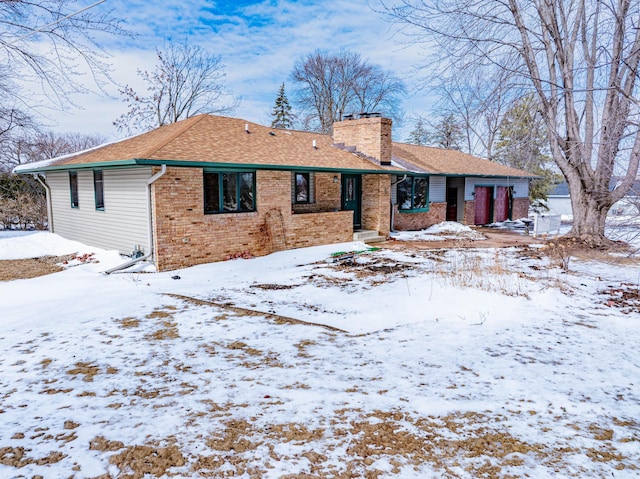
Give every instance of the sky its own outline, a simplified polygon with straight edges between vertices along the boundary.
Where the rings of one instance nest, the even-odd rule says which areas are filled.
[[[284,81],[290,100],[293,87],[288,78],[296,60],[319,48],[333,54],[343,50],[354,51],[404,80],[408,91],[402,106],[407,118],[427,112],[433,100],[427,91],[416,89],[420,79],[414,68],[420,62],[423,52],[420,46],[407,44],[405,37],[375,9],[380,7],[377,0],[315,0],[303,1],[287,0],[241,1],[172,0],[161,2],[162,7],[140,0],[107,0],[93,9],[110,10],[118,17],[125,19],[125,26],[135,34],[135,38],[109,37],[102,42],[113,66],[112,78],[119,84],[127,84],[144,93],[144,85],[135,72],[139,69],[152,70],[156,60],[155,49],[168,40],[184,41],[201,46],[211,53],[221,55],[226,71],[226,85],[232,96],[240,98],[240,105],[232,116],[263,124],[270,123],[270,114],[280,85]],[[64,113],[50,112],[48,122],[53,130],[61,132],[69,131],[104,135],[110,140],[122,136],[111,123],[127,109],[115,85],[108,88],[110,95],[84,94],[73,97],[77,106]],[[92,4],[94,0],[84,0],[78,5],[82,7]]]

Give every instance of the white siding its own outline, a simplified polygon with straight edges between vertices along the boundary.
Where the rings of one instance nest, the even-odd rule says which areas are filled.
[[[53,228],[54,232],[66,238],[104,249],[114,249],[126,254],[132,253],[137,244],[147,253],[149,240],[148,235],[148,203],[146,182],[151,176],[151,168],[138,168],[134,169],[103,169],[104,189],[104,211],[96,211],[95,204],[93,174],[92,170],[77,170],[78,182],[79,208],[71,208],[69,177],[68,171],[47,173],[47,182],[51,189]]]
[[[429,201],[439,203],[446,202],[446,177],[442,176],[429,176]]]
[[[476,185],[493,187],[498,186],[513,186],[514,188],[513,198],[527,198],[529,194],[528,185],[528,179],[494,178],[467,177],[465,180],[465,201],[470,201],[474,200],[473,193]],[[497,189],[494,189],[494,198],[496,193]]]

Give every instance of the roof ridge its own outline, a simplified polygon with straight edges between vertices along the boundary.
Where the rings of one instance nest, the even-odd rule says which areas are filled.
[[[204,114],[200,114],[186,119],[181,122],[177,122],[172,124],[164,125],[168,127],[173,126],[175,127],[178,123],[184,123],[178,128],[177,126],[175,132],[168,137],[165,141],[159,144],[154,145],[147,150],[142,156],[145,158],[150,157],[166,146],[178,137],[187,131],[209,115]],[[155,130],[151,130],[152,132]]]

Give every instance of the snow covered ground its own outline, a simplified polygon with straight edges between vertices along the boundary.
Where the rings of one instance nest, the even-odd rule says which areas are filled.
[[[420,478],[599,477],[636,478],[640,473],[640,269],[637,262],[623,259],[617,264],[571,258],[566,272],[537,248],[422,250],[414,248],[372,250],[360,242],[288,251],[256,259],[228,261],[164,273],[101,273],[123,260],[117,254],[66,241],[48,232],[16,236],[0,235],[0,259],[93,252],[93,260],[52,275],[0,283],[0,478],[222,477],[382,477]],[[333,252],[358,251],[351,259],[334,261]]]

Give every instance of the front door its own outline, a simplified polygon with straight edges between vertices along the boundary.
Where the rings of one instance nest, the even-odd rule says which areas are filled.
[[[362,179],[361,175],[348,175],[342,174],[342,191],[341,195],[342,201],[342,210],[349,210],[353,211],[353,222],[354,230],[362,228],[361,219],[361,209]]]
[[[475,219],[474,224],[479,225],[484,225],[491,222],[492,204],[492,199],[493,188],[489,187],[475,186]]]
[[[458,192],[458,188],[449,187],[447,190],[447,198],[446,221],[457,221],[458,207],[457,209]]]

